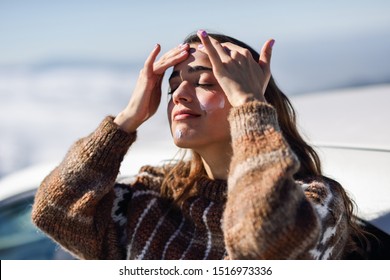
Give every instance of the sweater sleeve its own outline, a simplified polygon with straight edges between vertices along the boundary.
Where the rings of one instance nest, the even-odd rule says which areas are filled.
[[[71,148],[60,165],[53,170],[42,182],[36,194],[32,214],[32,219],[35,224],[64,247],[80,258],[89,259],[99,259],[104,258],[119,259],[123,257],[120,246],[114,246],[120,242],[115,225],[110,217],[114,196],[113,188],[122,161],[130,145],[135,141],[136,133],[128,134],[117,127],[113,121],[113,117],[106,117],[97,129],[90,135],[77,141]]]
[[[233,153],[228,180],[228,198],[223,220],[223,225],[226,247],[231,259],[303,259],[340,258],[341,249],[345,244],[348,235],[346,223],[345,208],[341,194],[324,180],[315,180],[307,182],[296,182],[293,178],[294,173],[299,169],[299,162],[296,156],[287,143],[280,130],[275,109],[266,103],[252,102],[240,107],[233,108],[229,117],[231,128]]]

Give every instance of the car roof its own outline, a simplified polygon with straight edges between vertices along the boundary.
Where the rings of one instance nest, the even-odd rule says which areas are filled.
[[[54,168],[55,164],[52,162],[49,163],[39,164],[28,167],[18,171],[12,173],[0,179],[0,201],[4,200],[12,196],[32,190],[37,188],[40,183],[49,172]]]
[[[390,151],[390,131],[389,127],[390,119],[390,84],[382,84],[380,85],[341,89],[294,96],[290,99],[297,113],[298,122],[303,134],[307,136],[310,142],[326,145],[386,150]]]
[[[147,145],[147,147],[140,145],[133,147],[129,153],[132,156],[126,156],[121,165],[120,171],[118,177],[126,177],[136,175],[140,168],[145,165],[151,165],[153,166],[161,164],[176,157],[178,153],[178,148],[173,143],[159,142],[157,138],[157,142],[151,145]],[[20,193],[36,189],[44,179],[60,162],[60,160],[40,164],[36,164],[14,172],[0,179],[0,201]]]

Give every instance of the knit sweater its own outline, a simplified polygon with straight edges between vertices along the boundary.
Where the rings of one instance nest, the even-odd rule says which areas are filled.
[[[292,179],[299,167],[298,160],[281,133],[275,109],[270,105],[259,102],[252,102],[231,110],[229,118],[233,151],[228,180],[213,180],[204,175],[196,184],[196,191],[179,206],[159,194],[165,174],[164,168],[144,166],[137,175],[119,183],[117,177],[122,160],[136,137],[136,133],[128,134],[121,130],[113,121],[113,117],[106,117],[97,129],[90,135],[76,142],[71,148],[62,162],[43,181],[36,194],[32,216],[34,223],[58,243],[81,259],[335,259],[342,258],[349,234],[345,205],[339,189],[333,182],[324,177],[310,178],[299,181]]]

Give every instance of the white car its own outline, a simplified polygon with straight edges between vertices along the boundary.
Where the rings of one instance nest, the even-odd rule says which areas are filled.
[[[303,133],[316,148],[322,161],[324,174],[338,181],[346,190],[355,203],[357,216],[362,220],[366,230],[376,235],[377,239],[369,236],[372,246],[372,254],[375,259],[390,259],[390,112],[389,108],[390,102],[390,84],[331,91],[315,94],[297,96],[291,99],[298,116],[298,122]]]
[[[53,241],[33,224],[31,220],[31,212],[36,190],[44,178],[58,163],[58,162],[35,165],[9,175],[0,180],[0,260],[42,260],[55,259],[59,260],[74,259],[74,257]],[[121,178],[136,174],[141,166],[145,164],[159,164],[163,160],[168,159],[175,155],[177,149],[172,145],[167,144],[166,146],[160,145],[149,148],[147,152],[139,149],[133,149],[131,153],[133,157],[139,159],[137,162],[125,158],[120,174]]]
[[[390,253],[390,111],[387,107],[390,103],[390,85],[359,88],[322,93],[295,96],[291,98],[293,104],[298,114],[298,123],[310,142],[315,146],[322,160],[324,173],[342,184],[357,204],[357,214],[362,220],[367,230],[378,236],[380,243],[374,258],[379,259],[390,259]],[[72,257],[31,224],[31,207],[36,189],[45,176],[54,168],[55,164],[47,164],[28,168],[10,175],[0,180],[0,259],[67,259]],[[147,152],[135,149],[131,150],[131,158],[138,158],[137,162],[126,160],[122,165],[121,176],[134,175],[142,164],[157,164],[164,160],[172,158],[176,149],[168,143],[162,143],[155,147],[150,147]]]
[[[49,238],[34,225],[31,220],[31,211],[35,193],[40,182],[53,165],[48,165],[44,166],[35,166],[13,174],[3,178],[0,182],[0,260],[22,260],[75,259]]]
[[[390,102],[390,85],[374,86],[333,91],[319,94],[303,95],[293,98],[292,102],[298,114],[298,121],[303,132],[317,149],[322,160],[325,175],[335,179],[342,184],[356,203],[358,216],[368,221],[390,235],[390,112],[389,108]]]

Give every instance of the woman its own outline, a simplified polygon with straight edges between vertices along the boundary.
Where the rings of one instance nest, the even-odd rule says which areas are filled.
[[[353,236],[359,231],[353,220],[351,202],[338,183],[321,175],[319,159],[313,149],[303,141],[296,128],[294,112],[286,96],[279,90],[271,77],[270,66],[271,53],[274,40],[267,41],[262,48],[260,56],[247,45],[232,38],[200,31],[156,61],[161,46],[156,46],[146,61],[128,105],[117,117],[107,117],[92,134],[76,142],[63,161],[42,183],[37,193],[33,211],[33,222],[64,247],[80,258],[91,259],[344,259],[353,251]],[[168,106],[168,115],[175,145],[192,150],[192,159],[159,167],[144,166],[132,181],[115,182],[121,162],[128,149],[135,140],[138,127],[155,113],[160,103],[162,78],[166,70],[174,65],[174,69],[169,79],[171,99]]]

